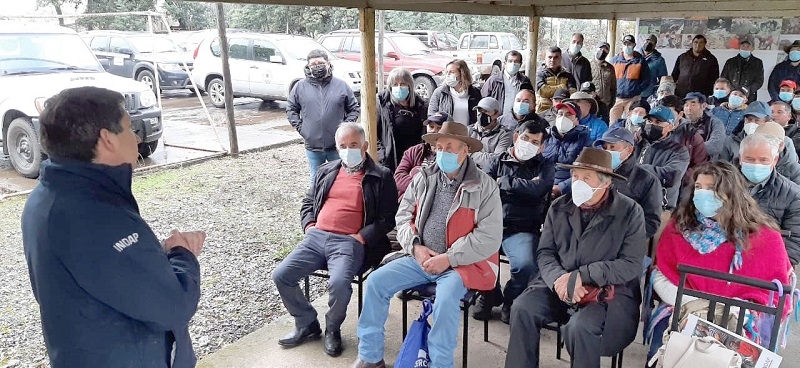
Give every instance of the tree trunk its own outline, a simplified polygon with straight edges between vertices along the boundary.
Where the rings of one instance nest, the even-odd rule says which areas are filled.
[[[63,13],[60,2],[56,0],[51,0],[51,2],[55,9],[57,15],[61,16]],[[61,26],[65,26],[65,22],[63,17],[59,17],[58,19],[60,27]]]

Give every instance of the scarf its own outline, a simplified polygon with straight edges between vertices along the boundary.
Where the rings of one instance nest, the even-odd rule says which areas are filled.
[[[728,241],[726,233],[720,224],[712,219],[704,217],[700,212],[696,213],[697,219],[701,226],[701,229],[696,231],[683,231],[682,234],[685,240],[697,251],[701,254],[708,254],[713,252],[722,244]],[[739,270],[742,266],[742,247],[736,244],[736,249],[728,273],[732,273],[734,269]]]

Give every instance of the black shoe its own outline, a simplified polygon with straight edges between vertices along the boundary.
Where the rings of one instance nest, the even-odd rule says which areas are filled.
[[[472,317],[477,320],[484,321],[491,320],[492,316],[492,307],[500,305],[492,301],[486,299],[495,299],[482,294],[477,301],[475,305],[476,310],[473,312]]]
[[[326,330],[325,334],[324,347],[325,351],[329,356],[333,357],[337,357],[341,355],[343,350],[342,340],[341,337],[341,333],[337,331],[328,331]]]
[[[384,360],[382,360],[376,363],[371,363],[365,362],[360,359],[357,359],[354,363],[352,367],[353,368],[386,368],[386,366]]]
[[[510,310],[511,306],[509,305],[503,304],[501,311],[501,316],[500,318],[503,323],[508,324],[509,324],[510,318]]]
[[[295,327],[294,331],[290,333],[278,341],[279,345],[289,348],[298,346],[307,341],[320,339],[322,332],[318,321],[313,321],[310,325],[300,328]]]

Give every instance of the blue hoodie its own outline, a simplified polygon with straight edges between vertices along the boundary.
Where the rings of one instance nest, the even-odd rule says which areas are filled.
[[[551,128],[551,136],[547,141],[542,155],[555,164],[572,164],[583,149],[589,146],[592,142],[589,138],[589,128],[582,125],[578,125],[564,135],[560,134],[555,128]],[[556,166],[555,170],[554,185],[558,185],[562,195],[571,192],[571,170],[568,168]]]
[[[590,142],[593,142],[598,139],[602,137],[604,133],[608,130],[608,125],[602,120],[594,114],[590,114],[585,117],[579,120],[579,125],[586,126],[589,130]]]
[[[176,247],[166,254],[157,237],[140,216],[138,206],[131,191],[132,169],[129,165],[112,167],[63,159],[52,158],[42,164],[41,181],[28,198],[22,217],[23,244],[34,296],[39,303],[45,344],[53,368],[89,367],[135,368],[195,367],[196,361],[188,331],[188,324],[196,310],[200,295],[200,273],[198,261],[186,248]]]

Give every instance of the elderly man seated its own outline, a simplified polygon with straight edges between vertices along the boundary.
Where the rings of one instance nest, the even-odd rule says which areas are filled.
[[[564,343],[571,357],[571,368],[600,368],[600,356],[613,355],[633,341],[638,327],[641,296],[639,284],[645,247],[645,227],[643,209],[631,199],[612,188],[612,177],[625,179],[613,171],[611,154],[603,150],[586,147],[572,165],[564,165],[572,170],[572,192],[556,200],[552,205],[545,220],[537,256],[540,274],[514,303],[511,310],[511,330],[505,368],[522,368],[539,367],[540,329],[551,322],[563,323]],[[607,299],[600,297],[590,300],[586,297],[592,289],[614,287],[614,297]]]
[[[305,297],[297,282],[315,270],[327,267],[330,277],[328,285],[330,309],[326,315],[325,352],[332,356],[339,356],[343,350],[340,327],[344,320],[352,292],[351,280],[361,270],[363,264],[370,266],[377,264],[390,250],[387,234],[395,225],[394,215],[397,208],[397,191],[392,173],[386,168],[378,164],[366,153],[368,145],[363,128],[357,123],[342,123],[334,134],[340,159],[324,164],[318,168],[312,185],[303,201],[301,209],[302,227],[306,233],[304,239],[278,266],[272,276],[284,304],[295,320],[295,330],[278,341],[280,345],[289,348],[297,346],[309,340],[318,339],[322,333],[317,317],[317,312]]]
[[[384,325],[387,319],[391,296],[399,291],[421,285],[436,283],[436,297],[433,309],[433,324],[427,339],[432,368],[453,367],[460,317],[460,301],[469,289],[488,291],[493,289],[496,282],[499,259],[498,252],[502,240],[503,226],[503,211],[498,186],[493,179],[479,169],[469,156],[469,152],[481,150],[481,142],[469,137],[466,126],[449,121],[444,123],[439,133],[427,134],[422,138],[436,148],[436,166],[424,168],[416,175],[401,201],[396,218],[398,226],[398,240],[402,246],[404,256],[389,262],[372,273],[366,283],[364,306],[358,325],[359,351],[355,367],[384,367]]]

